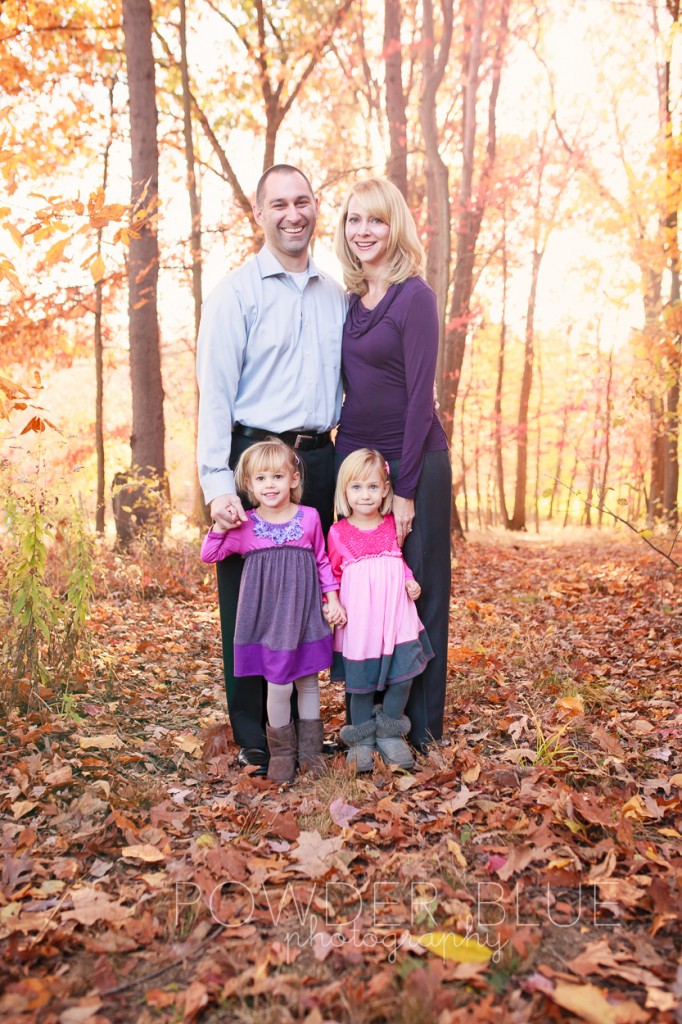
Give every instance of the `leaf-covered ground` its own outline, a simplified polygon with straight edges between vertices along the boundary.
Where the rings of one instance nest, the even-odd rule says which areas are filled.
[[[214,738],[209,759],[202,757],[206,735],[225,718],[213,580],[202,577],[190,550],[183,564],[106,558],[93,620],[93,669],[72,694],[46,711],[12,718],[0,746],[3,865],[0,904],[2,955],[1,1019],[19,1024],[154,1024],[158,1022],[329,1022],[421,1024],[578,1021],[608,1024],[681,1022],[680,918],[682,877],[681,746],[682,592],[670,565],[643,547],[595,536],[559,545],[529,537],[462,543],[453,572],[450,693],[445,740],[409,774],[378,768],[371,777],[354,778],[338,754],[321,780],[301,778],[288,790],[235,771],[233,746]],[[327,734],[334,737],[342,723],[342,694],[328,683],[323,690]]]

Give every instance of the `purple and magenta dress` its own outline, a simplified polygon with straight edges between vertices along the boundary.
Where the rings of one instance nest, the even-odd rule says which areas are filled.
[[[223,533],[209,532],[202,543],[201,557],[204,562],[217,562],[233,554],[241,554],[245,560],[240,589],[234,641],[234,676],[264,676],[269,683],[287,684],[302,676],[314,674],[331,666],[333,654],[331,630],[322,613],[322,594],[340,589],[327,557],[319,515],[315,509],[301,505],[289,522],[271,523],[261,518],[256,510],[247,511],[247,522],[237,529]]]

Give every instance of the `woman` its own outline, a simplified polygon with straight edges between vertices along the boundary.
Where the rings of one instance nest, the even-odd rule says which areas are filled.
[[[337,468],[347,455],[360,448],[378,449],[388,463],[395,493],[393,508],[398,544],[404,547],[405,559],[424,589],[416,607],[436,655],[414,681],[406,711],[411,723],[409,741],[424,752],[431,741],[442,738],[446,683],[450,586],[450,539],[451,467],[447,440],[434,405],[434,382],[438,350],[439,325],[436,297],[421,275],[425,257],[411,213],[400,192],[389,180],[374,178],[355,183],[344,200],[334,244],[351,300],[343,334],[342,358],[345,398],[336,440]]]

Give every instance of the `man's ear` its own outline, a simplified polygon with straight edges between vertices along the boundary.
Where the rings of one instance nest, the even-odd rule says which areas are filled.
[[[262,212],[255,202],[252,207],[254,218],[257,224],[261,225]]]

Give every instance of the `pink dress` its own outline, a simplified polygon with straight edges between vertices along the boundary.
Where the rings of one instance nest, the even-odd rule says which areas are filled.
[[[345,681],[349,693],[381,691],[391,684],[409,680],[420,674],[433,655],[432,648],[413,601],[407,594],[404,583],[414,577],[403,558],[397,542],[394,518],[389,513],[374,530],[360,530],[344,519],[333,525],[328,536],[328,552],[334,574],[340,581],[340,600],[347,613],[347,626],[335,628],[332,679]]]

